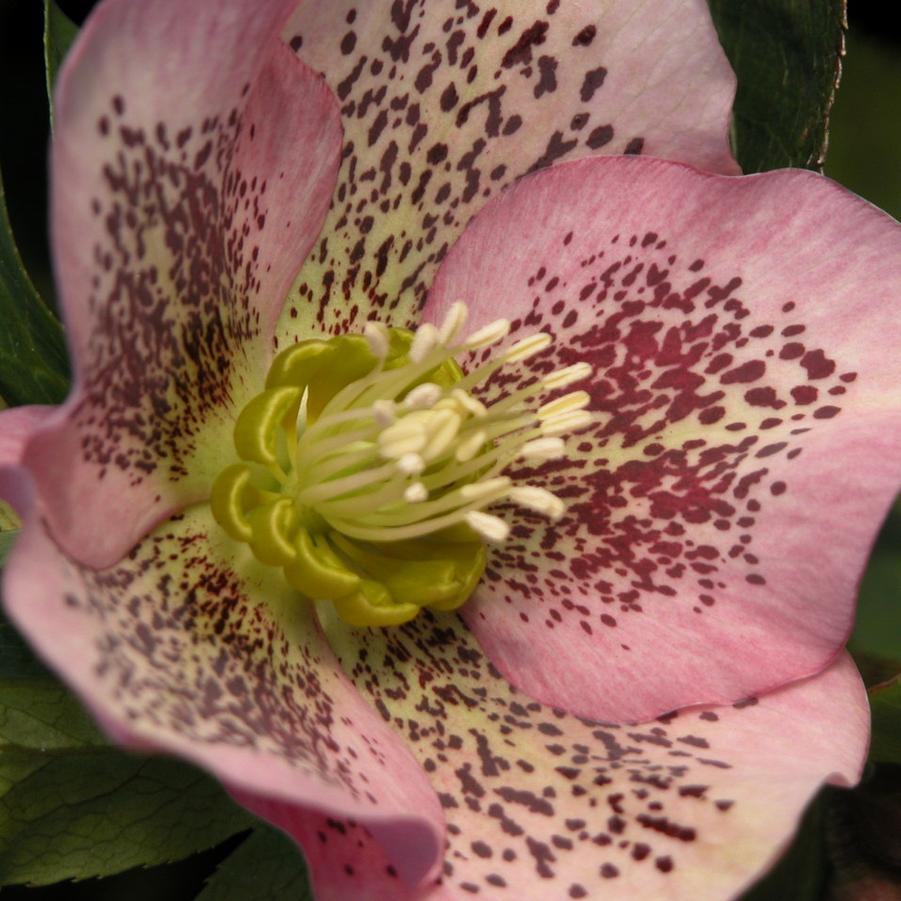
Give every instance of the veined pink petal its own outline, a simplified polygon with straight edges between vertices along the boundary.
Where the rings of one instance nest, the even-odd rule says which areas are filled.
[[[509,389],[565,364],[586,360],[595,370],[585,385],[597,424],[572,438],[570,458],[533,469],[514,463],[512,475],[547,486],[570,504],[559,524],[512,511],[513,537],[495,552],[482,585],[464,615],[495,664],[515,685],[544,702],[603,720],[636,721],[691,704],[729,702],[818,672],[832,660],[850,631],[857,583],[875,532],[901,480],[901,321],[894,311],[901,288],[901,228],[888,217],[818,175],[796,170],[735,179],[704,175],[681,165],[647,160],[613,159],[569,163],[523,181],[479,215],[449,255],[435,283],[424,315],[437,321],[448,303],[462,298],[475,306],[473,328],[501,314],[515,321],[511,340],[541,328],[556,334],[556,344],[489,392]]]
[[[26,457],[46,504],[50,530],[67,552],[92,565],[108,565],[173,509],[206,495],[212,475],[225,464],[236,408],[259,388],[272,350],[272,328],[291,281],[319,229],[332,192],[340,145],[340,124],[334,101],[321,79],[301,64],[277,36],[286,11],[284,0],[226,0],[216,3],[106,1],[88,21],[61,74],[52,157],[52,226],[56,268],[76,370],[76,389],[60,416],[32,442]]]
[[[323,72],[340,101],[345,134],[344,157],[335,199],[320,241],[294,287],[280,331],[283,340],[296,340],[298,328],[337,330],[356,328],[374,313],[402,325],[414,320],[439,262],[474,212],[515,177],[560,160],[594,154],[642,153],[685,161],[713,171],[738,172],[729,150],[727,134],[735,83],[703,0],[540,0],[506,0],[488,5],[442,0],[401,1],[301,3],[283,34],[312,67]]]
[[[140,750],[162,751],[182,756],[214,773],[246,805],[292,834],[302,812],[353,818],[378,836],[398,872],[412,883],[422,878],[440,857],[444,824],[440,806],[420,766],[344,675],[319,628],[312,610],[287,587],[278,570],[254,565],[248,553],[225,538],[204,505],[193,507],[163,524],[122,561],[102,572],[85,568],[61,554],[33,515],[5,567],[3,594],[9,615],[44,659],[68,681],[115,740]]]
[[[41,405],[27,405],[0,411],[0,498],[11,504],[22,515],[28,510],[32,502],[33,486],[32,480],[21,466],[22,455],[28,439],[35,429],[44,423],[55,408]]]
[[[327,632],[353,681],[409,743],[439,795],[447,818],[448,840],[441,886],[407,893],[363,827],[311,818],[302,837],[319,901],[409,899],[512,898],[539,901],[550,898],[657,899],[696,901],[734,897],[771,865],[792,836],[805,806],[824,780],[847,785],[858,780],[868,747],[868,709],[864,688],[847,654],[820,676],[735,707],[687,710],[636,727],[602,725],[547,708],[516,692],[498,675],[458,617],[420,618],[402,629],[370,633],[329,626]]]

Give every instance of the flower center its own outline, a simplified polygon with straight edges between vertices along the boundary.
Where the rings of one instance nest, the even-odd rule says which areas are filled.
[[[247,543],[261,563],[281,567],[288,584],[308,598],[333,602],[341,619],[354,626],[394,625],[410,620],[423,606],[444,612],[459,607],[473,591],[486,566],[486,542],[504,541],[510,525],[486,509],[501,502],[513,503],[556,520],[564,514],[564,503],[545,488],[516,483],[503,471],[517,459],[536,462],[564,455],[563,435],[590,424],[585,391],[571,392],[539,406],[541,396],[588,377],[591,367],[581,362],[536,379],[487,406],[471,393],[503,366],[518,363],[550,346],[552,337],[539,331],[493,356],[486,349],[506,338],[511,324],[501,319],[460,339],[468,311],[460,302],[452,306],[441,327],[425,324],[414,333],[368,321],[363,334],[300,342],[275,357],[263,390],[242,409],[234,429],[235,448],[242,461],[223,470],[212,487],[211,506],[216,521],[234,538]],[[480,350],[482,362],[465,374],[454,358]]]

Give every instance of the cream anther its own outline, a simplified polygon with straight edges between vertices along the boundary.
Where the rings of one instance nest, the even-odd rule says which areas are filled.
[[[418,327],[415,333],[409,351],[409,357],[412,362],[417,363],[422,362],[425,358],[439,343],[438,332],[434,325],[426,323]]]
[[[396,419],[396,411],[394,401],[387,399],[378,399],[372,404],[373,417],[377,425],[383,428],[393,423]]]
[[[430,434],[429,440],[421,454],[426,461],[431,461],[441,456],[451,445],[456,437],[463,420],[460,415],[450,410],[441,410],[433,413],[430,421],[426,426]]]
[[[503,339],[509,333],[510,327],[510,322],[505,319],[498,319],[470,334],[463,343],[463,347],[470,350],[477,349],[489,346]]]
[[[441,399],[443,392],[439,386],[433,383],[426,382],[415,387],[410,391],[404,399],[403,405],[406,409],[415,410],[421,410],[431,408]]]
[[[547,390],[559,389],[584,379],[590,376],[592,372],[591,366],[584,362],[580,362],[556,371],[544,377],[541,381],[542,386]]]
[[[474,416],[481,417],[486,414],[487,408],[480,401],[461,389],[454,388],[451,392],[451,397],[465,410]]]
[[[592,423],[593,417],[589,412],[582,410],[575,410],[546,418],[541,423],[541,431],[544,436],[549,437],[559,436],[568,432],[580,430],[586,427]]]
[[[383,359],[387,356],[390,346],[390,336],[387,328],[382,322],[375,320],[370,320],[365,323],[364,330],[364,336],[374,356]]]
[[[409,503],[419,503],[425,501],[428,497],[428,492],[424,485],[420,482],[415,482],[407,487],[404,492],[404,499]]]
[[[458,445],[455,452],[455,459],[460,462],[466,462],[474,458],[485,444],[487,439],[486,434],[482,429],[473,433],[466,438],[462,439]]]
[[[505,362],[519,362],[547,348],[553,342],[553,337],[549,334],[545,332],[539,332],[524,339],[516,343],[502,355],[501,359]]]
[[[558,437],[546,437],[529,441],[522,446],[519,456],[524,459],[535,461],[557,459],[565,455],[565,445],[562,439]]]
[[[546,516],[554,521],[559,520],[565,512],[565,505],[561,499],[546,489],[535,486],[516,486],[510,489],[508,496],[514,503]]]
[[[378,437],[379,449],[383,457],[390,459],[398,459],[409,453],[418,453],[425,447],[428,439],[428,434],[423,424],[406,418],[396,422],[382,431]]]
[[[590,401],[590,397],[586,391],[576,391],[563,396],[547,403],[541,406],[538,411],[538,415],[543,418],[566,412],[582,409],[587,406]]]
[[[459,302],[455,302],[451,306],[438,330],[438,340],[441,345],[450,345],[457,337],[464,326],[468,317],[468,309],[465,303]]]
[[[487,541],[496,543],[503,542],[509,534],[510,528],[505,521],[496,516],[478,511],[469,511],[464,516],[465,520],[469,526]]]
[[[508,477],[498,477],[465,485],[460,490],[460,496],[467,501],[473,501],[482,499],[491,496],[497,496],[506,492],[510,487],[512,483]]]
[[[396,465],[398,470],[405,475],[419,475],[425,468],[425,462],[419,454],[413,453],[408,453],[401,456],[397,461]]]

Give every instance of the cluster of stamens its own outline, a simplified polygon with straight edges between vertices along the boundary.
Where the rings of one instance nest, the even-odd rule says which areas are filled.
[[[487,406],[473,393],[504,365],[520,363],[548,348],[553,338],[544,332],[533,334],[493,355],[485,350],[507,338],[511,324],[502,318],[461,338],[468,313],[464,303],[453,304],[439,327],[425,323],[412,334],[367,321],[363,334],[295,345],[275,358],[264,392],[249,403],[236,423],[235,444],[244,462],[225,470],[214,487],[212,509],[226,530],[250,544],[259,558],[283,566],[290,583],[313,598],[329,594],[310,573],[312,562],[360,576],[361,585],[389,570],[387,585],[398,584],[397,571],[411,568],[410,542],[425,541],[423,554],[458,560],[460,548],[479,541],[500,542],[510,533],[507,521],[486,509],[506,501],[556,520],[566,512],[562,500],[543,487],[515,483],[504,471],[518,459],[536,464],[565,455],[564,435],[585,428],[591,422],[586,391],[573,391],[541,404],[541,397],[589,377],[591,367],[581,362],[530,380]],[[466,374],[455,361],[461,355],[482,359]],[[448,610],[448,605],[423,601],[422,605]],[[364,605],[378,605],[371,589]],[[453,607],[466,600],[455,595]]]

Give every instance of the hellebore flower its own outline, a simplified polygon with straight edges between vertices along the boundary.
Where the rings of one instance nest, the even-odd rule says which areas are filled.
[[[179,754],[211,769],[239,800],[302,843],[321,898],[723,897],[737,892],[775,859],[819,783],[856,781],[866,749],[866,699],[852,663],[839,651],[850,627],[856,578],[898,478],[897,318],[886,315],[901,283],[897,224],[822,178],[802,171],[738,178],[725,139],[733,82],[701,2],[569,4],[305,3],[292,15],[284,2],[104,2],[86,26],[60,77],[53,156],[52,240],[77,379],[71,399],[59,410],[22,408],[2,414],[0,486],[27,518],[3,584],[9,614],[120,742]],[[505,448],[503,433],[477,427],[483,404],[491,411],[578,376],[571,398],[541,417],[568,416],[575,432],[563,457],[551,427],[522,459],[520,441],[502,461],[512,486],[477,468],[467,498],[502,501],[467,525],[504,541],[485,554],[471,527],[424,536],[410,508],[444,499],[435,471]],[[440,354],[458,330],[461,298],[471,307],[466,334],[510,320],[509,349],[541,332],[530,358],[472,385]],[[468,374],[492,352],[462,348],[459,360]],[[319,415],[344,415],[333,431],[314,433]],[[354,398],[374,398],[359,430]],[[378,541],[403,524],[405,545]],[[405,391],[426,378],[418,409]],[[288,443],[302,401],[300,440]],[[358,502],[382,491],[388,507]]]

